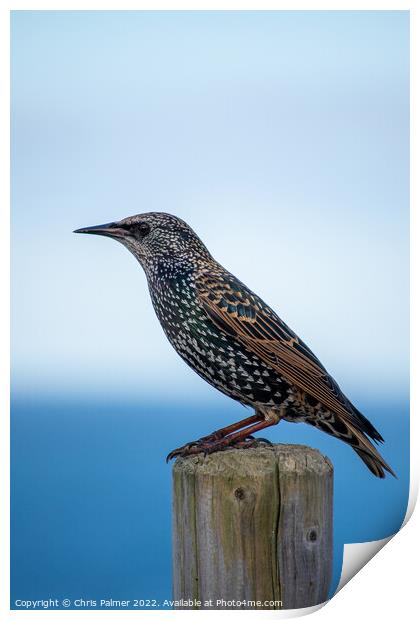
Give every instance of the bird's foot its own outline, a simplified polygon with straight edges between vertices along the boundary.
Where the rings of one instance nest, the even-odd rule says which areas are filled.
[[[211,452],[211,446],[221,440],[224,436],[223,429],[217,430],[192,442],[190,442],[179,448],[175,449],[168,454],[166,458],[166,462],[179,456],[186,456],[202,452],[206,454]]]
[[[207,437],[188,443],[183,446],[173,450],[167,455],[166,460],[167,464],[171,459],[178,457],[182,457],[199,454],[200,453],[208,454],[212,451],[211,448],[217,442],[211,441],[212,437],[209,435],[210,441],[207,440]]]
[[[246,437],[246,439],[232,443],[229,447],[237,448],[241,449],[256,448],[264,444],[272,446],[272,442],[267,439],[263,438],[256,438],[252,436]]]
[[[204,436],[200,438],[195,442],[193,443],[202,443],[200,442],[207,443],[212,443],[217,441],[223,438],[225,435],[223,431],[225,429],[221,429],[213,432],[208,435]]]
[[[215,433],[193,442],[188,443],[181,447],[173,450],[166,456],[166,462],[168,462],[172,459],[178,457],[184,457],[201,453],[205,455],[226,449],[230,447],[245,449],[259,447],[263,443],[270,445],[273,445],[270,441],[264,438],[256,438],[251,435],[243,439],[238,439],[227,437],[214,439]]]

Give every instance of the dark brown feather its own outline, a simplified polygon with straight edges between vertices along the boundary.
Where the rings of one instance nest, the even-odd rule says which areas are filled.
[[[218,327],[239,340],[288,381],[310,395],[334,413],[348,426],[355,430],[371,446],[370,442],[361,433],[365,433],[378,442],[383,438],[363,415],[356,410],[321,363],[305,344],[261,299],[235,278],[217,272],[201,274],[196,284],[199,299],[208,316]],[[388,469],[384,460],[382,465]],[[375,456],[380,454],[375,450]]]

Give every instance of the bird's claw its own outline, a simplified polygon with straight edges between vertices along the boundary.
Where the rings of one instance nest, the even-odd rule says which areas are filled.
[[[264,443],[270,446],[272,446],[273,445],[271,441],[267,439],[262,437],[258,437],[257,439],[256,437],[256,441],[260,443]]]
[[[270,441],[264,438],[256,438],[251,435],[241,440],[233,440],[232,438],[226,437],[222,439],[214,440],[214,434],[213,434],[192,442],[188,443],[181,447],[173,450],[167,455],[166,460],[167,463],[174,458],[195,455],[202,453],[206,456],[206,455],[232,447],[242,449],[254,448],[260,446],[262,442],[271,446],[272,444]]]
[[[179,448],[173,450],[167,455],[166,460],[167,463],[174,458],[181,456],[186,456],[197,452],[193,449],[200,443],[200,439],[199,441],[190,442]]]
[[[237,442],[232,445],[232,447],[241,449],[256,448],[261,446],[261,444],[265,444],[271,446],[272,446],[272,442],[264,438],[256,438],[252,436],[248,436],[246,439]]]
[[[221,449],[217,442],[209,442],[201,439],[196,441],[188,443],[181,447],[173,450],[167,455],[166,460],[167,463],[174,458],[179,457],[183,457],[204,453],[204,455],[217,451]]]
[[[211,446],[223,438],[223,434],[219,433],[221,432],[217,430],[207,435],[202,437],[195,441],[190,442],[179,448],[175,449],[168,454],[166,458],[167,464],[170,460],[179,456],[186,456],[203,452],[205,455],[211,452],[217,450],[211,450]]]

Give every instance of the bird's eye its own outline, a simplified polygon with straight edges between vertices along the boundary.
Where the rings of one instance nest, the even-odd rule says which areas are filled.
[[[140,223],[138,226],[138,232],[141,238],[143,238],[147,236],[150,232],[150,226],[146,223]]]

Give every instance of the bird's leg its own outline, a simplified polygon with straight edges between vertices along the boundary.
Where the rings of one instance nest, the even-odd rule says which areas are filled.
[[[260,420],[262,416],[259,414],[254,414],[254,415],[222,428],[215,431],[206,436],[200,438],[197,442],[210,442],[218,440],[234,432]]]
[[[177,456],[184,456],[188,454],[196,453],[204,451],[204,446],[208,446],[233,432],[243,428],[261,420],[261,414],[257,413],[256,414],[215,431],[214,432],[195,441],[187,443],[187,444],[170,452],[166,458],[167,463],[171,459]],[[194,448],[193,452],[190,451]]]
[[[219,439],[208,442],[202,441],[188,444],[171,452],[167,457],[167,461],[177,456],[185,456],[195,454],[202,452],[207,454],[219,451],[234,444],[243,447],[252,447],[246,440],[255,432],[276,424],[279,420],[269,419],[265,419],[261,420],[260,416],[256,415],[250,417],[254,419],[254,423],[250,425],[247,422],[247,428],[226,435]],[[231,427],[225,427],[224,430]],[[238,421],[237,425],[241,424]],[[243,427],[244,423],[239,428]],[[252,442],[253,446],[256,443]]]
[[[259,443],[264,442],[271,443],[264,439],[258,440],[251,435],[255,432],[274,425],[279,422],[272,419],[263,419],[265,420],[260,420],[249,427],[231,434],[208,446],[206,452],[210,453],[218,451],[233,445],[243,448],[254,447]]]

